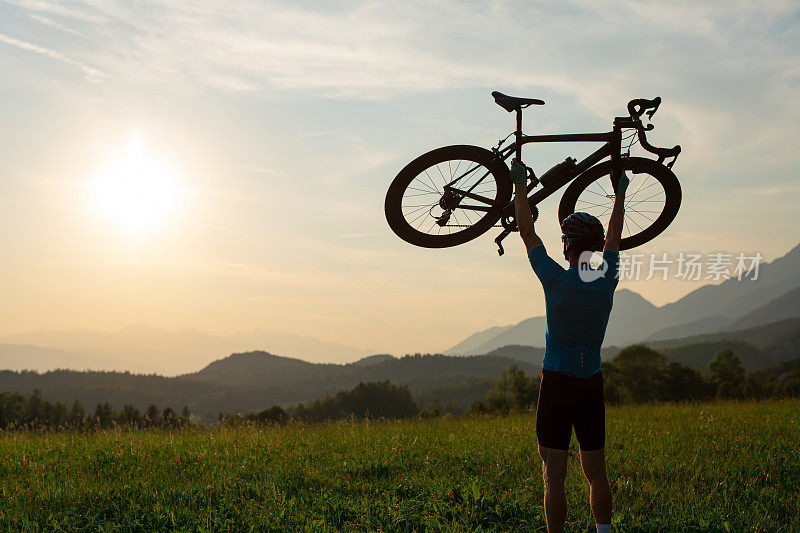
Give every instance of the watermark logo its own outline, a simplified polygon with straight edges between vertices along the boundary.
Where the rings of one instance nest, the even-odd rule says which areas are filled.
[[[671,278],[693,281],[707,280],[714,281],[722,281],[730,279],[757,281],[759,275],[759,268],[763,255],[759,253],[748,255],[741,253],[736,254],[719,252],[706,254],[680,253],[674,257],[668,257],[668,253],[658,254],[629,254],[622,251],[619,256],[618,278],[622,280],[649,280],[654,279],[667,280],[670,276],[670,267],[674,267]],[[646,269],[644,258],[649,256]]]
[[[731,279],[756,281],[759,277],[759,267],[764,255],[757,253],[750,255],[719,252],[706,254],[680,253],[670,258],[667,253],[658,254],[654,253],[647,254],[620,252],[616,268],[610,267],[607,261],[595,252],[586,251],[580,254],[578,270],[580,279],[585,282],[591,282],[606,276],[610,268],[615,271],[610,273],[615,279],[636,281],[657,279],[665,281],[671,278],[692,281],[708,280],[714,282]]]
[[[584,282],[591,282],[604,277],[608,270],[609,266],[606,260],[601,256],[591,251],[585,251],[580,254],[578,268],[579,278]]]

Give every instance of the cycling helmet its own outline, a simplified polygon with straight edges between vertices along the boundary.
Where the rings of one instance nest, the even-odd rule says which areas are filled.
[[[605,239],[604,228],[597,218],[585,212],[575,212],[566,217],[561,224],[561,229],[563,234],[562,238],[569,249],[575,246],[583,250],[587,250],[598,251],[603,249]]]

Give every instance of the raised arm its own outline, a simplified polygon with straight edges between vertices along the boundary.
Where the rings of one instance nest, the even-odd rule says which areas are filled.
[[[534,221],[527,198],[527,172],[524,165],[520,162],[513,160],[510,172],[512,181],[514,182],[515,201],[515,219],[522,239],[528,252],[535,246],[542,243],[541,239],[535,232],[534,225]]]
[[[624,172],[623,172],[618,183],[613,206],[607,229],[604,250],[610,250],[619,251],[620,247],[621,234],[624,223],[624,209],[625,193],[630,180]]]

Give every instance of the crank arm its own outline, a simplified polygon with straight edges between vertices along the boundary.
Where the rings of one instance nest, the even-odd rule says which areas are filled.
[[[508,229],[504,229],[502,233],[495,239],[495,243],[497,244],[498,248],[498,253],[501,257],[504,253],[504,249],[502,245],[502,240],[512,232]]]

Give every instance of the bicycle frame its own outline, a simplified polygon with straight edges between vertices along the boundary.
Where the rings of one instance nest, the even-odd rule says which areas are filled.
[[[529,204],[536,205],[557,191],[562,187],[605,158],[610,156],[613,162],[621,156],[621,127],[619,131],[604,133],[533,135],[521,136],[519,141],[498,152],[504,161],[513,152],[521,162],[521,147],[526,144],[537,143],[580,142],[604,142],[603,146],[579,162],[558,181],[547,187],[543,187],[529,197]],[[528,193],[539,184],[537,178],[527,185]]]
[[[603,146],[579,162],[557,182],[541,189],[529,197],[529,204],[534,205],[538,204],[585,171],[607,157],[611,157],[613,162],[621,158],[621,131],[625,125],[617,125],[615,120],[615,127],[612,132],[602,133],[527,135],[522,135],[520,131],[520,123],[515,134],[518,138],[515,142],[501,150],[494,150],[498,157],[505,161],[514,153],[520,161],[522,145],[536,143],[577,142],[604,142]],[[471,192],[488,174],[488,173],[465,191],[451,186],[471,171],[467,171],[444,186],[444,190],[455,192],[460,196],[472,199],[487,204],[487,207],[481,206],[459,205],[459,208],[480,211],[487,211],[494,207],[498,207],[493,200]],[[534,179],[527,187],[528,193],[539,184],[538,179]],[[513,211],[513,201],[508,205],[504,206],[504,216],[509,211]]]
[[[556,181],[544,186],[528,197],[529,205],[534,206],[550,196],[589,169],[607,157],[611,158],[611,179],[615,189],[621,173],[622,145],[622,129],[635,128],[641,144],[646,150],[659,156],[659,163],[669,156],[677,157],[680,152],[680,147],[669,149],[656,148],[647,142],[645,131],[651,129],[652,125],[644,127],[638,117],[615,117],[612,132],[598,133],[522,135],[522,108],[517,108],[516,116],[515,142],[500,150],[499,146],[493,149],[498,158],[504,161],[513,154],[521,161],[522,145],[538,143],[577,142],[600,142],[604,143],[600,148],[579,162]],[[472,192],[488,175],[487,173],[466,191],[451,186],[471,171],[471,169],[444,186],[445,194],[452,193],[458,197],[458,208],[485,212],[498,207],[502,208],[500,219],[504,228],[503,232],[495,239],[501,256],[503,253],[502,240],[516,228],[516,224],[508,222],[514,215],[514,204],[513,200],[506,205],[499,205],[492,200]],[[486,206],[464,205],[460,203],[462,198],[469,198],[486,204]],[[533,178],[526,188],[526,196],[541,182],[533,174]],[[674,159],[668,166],[672,166]]]

